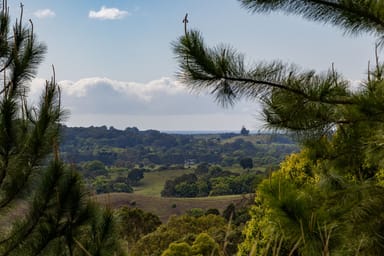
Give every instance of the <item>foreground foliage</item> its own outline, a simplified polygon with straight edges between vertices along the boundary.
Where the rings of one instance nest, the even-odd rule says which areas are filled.
[[[115,223],[112,212],[108,209],[103,210],[93,203],[87,194],[80,177],[74,170],[65,166],[60,160],[58,151],[60,128],[60,122],[64,116],[60,103],[60,90],[53,77],[51,81],[47,81],[39,103],[35,106],[29,106],[27,99],[28,89],[28,83],[35,76],[38,65],[42,60],[45,52],[45,46],[37,41],[33,29],[33,24],[27,25],[23,24],[22,7],[20,16],[11,29],[9,23],[8,7],[3,0],[0,12],[0,69],[2,86],[0,93],[0,255],[121,255],[119,244],[115,235]]]
[[[129,208],[125,206],[116,211],[119,221],[119,229],[120,235],[128,244],[128,248],[133,244],[137,242],[143,236],[152,232],[156,230],[156,229],[161,223],[161,222],[158,216],[152,213],[146,212],[140,209],[136,208]]]
[[[153,232],[139,239],[130,252],[132,256],[136,255],[140,256],[149,255],[155,256],[166,255],[212,255],[223,255],[225,253],[233,254],[240,235],[239,230],[230,224],[221,216],[209,214],[210,215],[194,216],[184,215],[176,217],[176,216],[170,218],[167,223],[160,226]],[[232,243],[236,243],[234,247]]]
[[[375,65],[369,67],[367,79],[362,81],[358,90],[352,90],[350,82],[339,74],[333,66],[326,72],[318,73],[313,70],[303,70],[295,65],[274,61],[268,63],[262,62],[248,68],[244,61],[244,56],[227,47],[207,48],[199,31],[186,30],[185,34],[173,45],[180,64],[180,79],[195,90],[210,90],[217,100],[225,105],[235,103],[239,98],[258,99],[263,103],[263,112],[265,120],[271,128],[280,131],[284,130],[295,135],[301,144],[302,150],[299,154],[289,157],[277,172],[259,186],[252,219],[248,224],[245,234],[247,239],[240,247],[239,255],[383,255],[384,239],[383,207],[384,203],[383,179],[384,85],[384,65],[378,61],[379,51],[376,52],[377,58]],[[241,0],[242,5],[251,11],[266,13],[274,11],[300,15],[307,19],[331,24],[343,28],[347,33],[356,34],[367,32],[377,36],[379,46],[383,44],[384,18],[384,1],[378,0],[359,1],[353,0],[337,1]]]

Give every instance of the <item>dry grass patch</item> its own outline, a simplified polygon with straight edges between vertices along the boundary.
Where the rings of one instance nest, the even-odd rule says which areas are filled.
[[[156,214],[160,218],[162,222],[166,222],[171,215],[180,215],[193,208],[200,208],[204,210],[215,208],[222,212],[229,204],[234,203],[236,206],[248,200],[251,195],[236,195],[212,197],[194,198],[166,198],[155,196],[148,196],[131,193],[111,193],[109,194],[102,194],[95,196],[95,200],[101,204],[108,205],[113,208],[118,208],[122,206],[136,207],[145,211]]]

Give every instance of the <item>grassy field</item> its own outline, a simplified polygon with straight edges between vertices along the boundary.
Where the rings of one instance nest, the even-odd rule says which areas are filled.
[[[182,169],[178,170],[167,170],[159,171],[145,172],[144,177],[140,182],[139,186],[132,187],[134,188],[134,193],[140,195],[151,196],[155,196],[160,197],[161,193],[161,191],[163,188],[166,181],[166,180],[173,179],[184,174],[191,173],[193,172],[193,169]]]
[[[297,145],[295,144],[287,144],[284,142],[276,142],[278,141],[272,142],[273,141],[277,138],[274,137],[279,135],[269,134],[251,134],[246,136],[240,135],[238,135],[227,139],[223,139],[221,140],[221,144],[230,143],[232,143],[239,139],[241,139],[245,141],[250,142],[255,145],[260,144],[258,145],[267,144],[272,144],[270,143],[277,145],[284,145],[288,146],[289,145],[293,147],[297,147]]]
[[[232,143],[239,139],[250,142],[254,144],[265,144],[269,143],[270,139],[271,139],[271,135],[261,135],[251,134],[247,136],[240,135],[236,136],[226,139],[221,140],[222,145],[223,144],[228,143]]]
[[[251,197],[251,195],[237,195],[213,197],[195,198],[164,198],[156,196],[148,196],[132,193],[111,193],[109,194],[102,194],[95,196],[95,200],[100,203],[114,208],[118,208],[122,206],[136,207],[148,212],[151,212],[157,215],[163,223],[167,221],[170,216],[183,214],[188,210],[195,208],[200,208],[206,210],[214,207],[222,212],[229,204],[233,203],[236,205],[240,205],[248,201]]]
[[[212,208],[216,208],[222,212],[229,204],[233,203],[237,205],[241,204],[249,200],[250,195],[238,195],[222,196],[195,198],[165,198],[161,197],[161,191],[164,187],[164,183],[169,179],[173,179],[187,173],[193,173],[194,169],[188,169],[168,170],[147,172],[144,174],[144,178],[140,181],[140,185],[134,187],[134,193],[116,193],[102,194],[95,196],[95,199],[102,204],[111,206],[113,208],[117,208],[123,206],[136,207],[148,212],[151,212],[155,214],[164,222],[172,215],[178,215],[183,214],[188,210],[195,208],[200,208],[206,210]],[[238,172],[243,172],[240,168],[235,171]]]

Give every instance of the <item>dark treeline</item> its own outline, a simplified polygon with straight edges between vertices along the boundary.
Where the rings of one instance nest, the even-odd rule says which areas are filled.
[[[169,134],[154,130],[141,131],[135,127],[119,130],[112,127],[108,128],[106,126],[82,128],[74,128],[63,126],[62,131],[61,149],[64,159],[71,163],[79,163],[89,161],[98,160],[109,166],[132,167],[136,165],[184,165],[200,163],[204,162],[229,166],[239,162],[241,158],[252,156],[256,166],[277,165],[288,154],[298,150],[298,148],[287,135],[279,135],[263,134],[244,136],[234,133],[230,133],[203,135]]]

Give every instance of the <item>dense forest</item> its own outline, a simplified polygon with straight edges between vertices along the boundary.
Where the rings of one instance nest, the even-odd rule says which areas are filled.
[[[196,134],[192,135],[180,134],[170,134],[154,130],[141,131],[135,127],[122,130],[104,126],[98,127],[70,127],[62,126],[62,135],[60,147],[63,158],[70,163],[80,163],[88,161],[97,160],[108,166],[125,167],[132,167],[136,165],[157,166],[183,165],[203,163],[218,164],[225,166],[230,166],[239,162],[241,158],[252,157],[256,166],[276,166],[283,160],[284,156],[298,150],[297,146],[289,136],[280,134],[240,135],[240,128],[238,133],[208,134]]]

